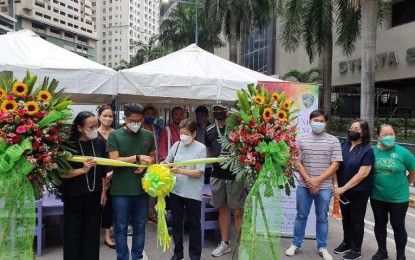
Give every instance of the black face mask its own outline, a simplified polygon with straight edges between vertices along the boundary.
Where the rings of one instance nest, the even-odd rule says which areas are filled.
[[[348,139],[351,141],[356,141],[360,139],[361,135],[359,132],[353,131],[348,131]]]
[[[227,116],[226,112],[214,112],[213,114],[214,118],[218,120],[222,120],[226,118]]]

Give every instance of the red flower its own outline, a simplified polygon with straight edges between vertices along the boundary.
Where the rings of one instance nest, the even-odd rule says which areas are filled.
[[[54,135],[58,133],[58,130],[55,128],[53,128],[48,132],[52,135]]]
[[[49,141],[53,141],[54,139],[55,138],[51,135],[50,135],[46,137],[46,140]]]
[[[256,123],[252,118],[249,123],[249,127],[251,128],[255,128],[256,127]]]
[[[262,166],[260,163],[256,163],[256,168],[259,172],[261,170]]]
[[[36,118],[39,120],[43,119],[45,116],[45,114],[41,112],[39,112],[36,114]]]
[[[243,137],[247,135],[247,131],[244,129],[242,129],[240,133],[241,136]]]
[[[36,136],[41,137],[43,134],[43,130],[38,130],[36,134]]]
[[[58,138],[57,141],[58,144],[61,144],[62,143],[62,139]]]
[[[33,181],[33,179],[34,179],[32,175],[28,175],[27,178],[29,181]]]
[[[265,158],[266,154],[265,152],[260,154],[261,158]]]
[[[14,98],[15,97],[11,94],[7,94],[6,97],[7,100],[13,100]]]
[[[22,109],[18,109],[17,112],[17,114],[21,117],[23,117],[25,115],[26,111]]]
[[[241,156],[239,159],[240,164],[241,163],[244,163],[246,159],[244,156]]]
[[[264,127],[260,126],[258,130],[258,132],[262,134],[266,134],[267,132],[267,131]]]
[[[253,157],[257,157],[258,156],[258,152],[256,151],[255,150],[252,154]]]
[[[26,133],[27,129],[25,125],[21,125],[16,128],[16,132],[20,134]]]
[[[36,141],[33,142],[32,147],[33,150],[37,150],[39,148],[40,144],[40,142],[36,140]]]
[[[19,143],[21,139],[19,135],[13,135],[12,138],[12,142],[15,143]]]
[[[237,121],[240,123],[243,121],[243,118],[239,116],[238,115]]]
[[[243,154],[247,154],[248,151],[246,147],[243,147],[241,150],[242,155]]]

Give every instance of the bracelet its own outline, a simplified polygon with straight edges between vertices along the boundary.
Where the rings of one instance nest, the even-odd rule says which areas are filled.
[[[333,188],[338,188],[338,185],[333,185]]]

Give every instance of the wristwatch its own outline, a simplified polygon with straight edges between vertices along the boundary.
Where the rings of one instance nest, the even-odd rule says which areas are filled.
[[[136,162],[137,164],[141,161],[140,160],[141,155],[136,155]]]

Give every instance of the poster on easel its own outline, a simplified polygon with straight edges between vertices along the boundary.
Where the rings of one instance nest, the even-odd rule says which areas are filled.
[[[309,122],[309,117],[310,113],[318,108],[319,86],[318,84],[287,82],[258,82],[258,86],[264,86],[265,90],[270,92],[279,91],[284,92],[286,97],[295,101],[293,107],[300,109],[296,123],[298,131],[298,136],[304,134],[309,133],[311,130]],[[291,195],[287,196],[284,190],[281,190],[281,194],[283,205],[281,215],[282,213],[282,222],[280,226],[280,235],[288,237],[293,237],[294,222],[297,211],[296,210],[296,192],[295,188],[291,188]],[[316,238],[316,218],[314,204],[313,204],[309,215],[304,237],[309,238]],[[274,211],[276,206],[272,198],[263,198],[264,208],[268,211]],[[258,218],[258,228],[261,229],[261,218]]]

